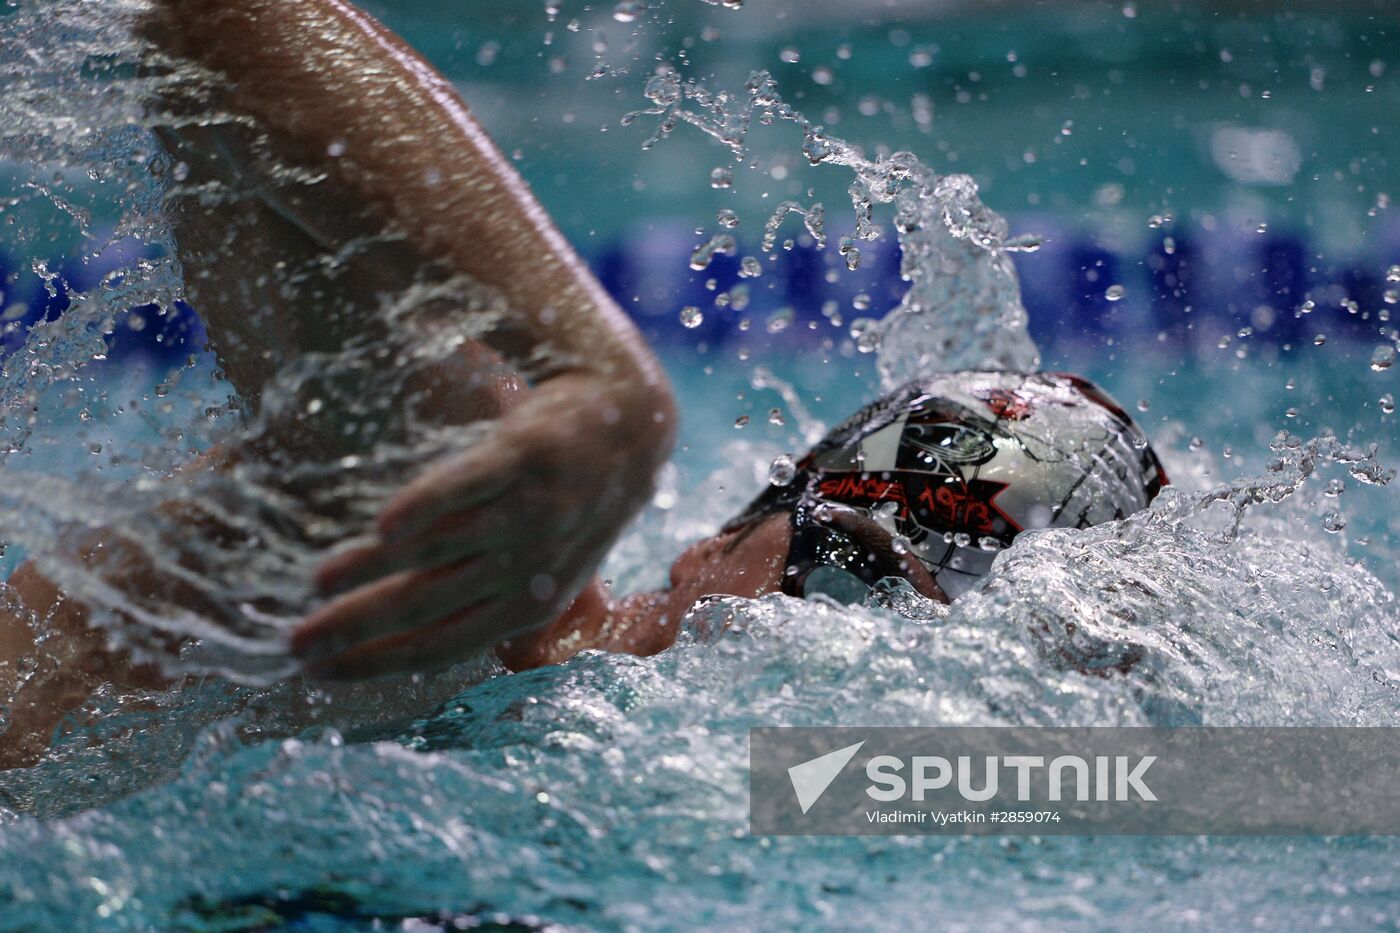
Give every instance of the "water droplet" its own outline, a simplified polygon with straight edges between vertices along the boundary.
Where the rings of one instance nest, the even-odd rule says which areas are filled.
[[[741,429],[747,425],[750,419],[748,415],[742,415],[735,420],[734,425],[735,429]]]
[[[769,411],[768,419],[769,423],[780,426],[785,424],[785,420],[782,411],[778,408],[774,408]]]
[[[838,250],[839,254],[844,257],[848,271],[856,271],[859,267],[861,259],[860,249],[855,244],[853,240],[849,237],[843,237]]]
[[[739,283],[729,290],[730,300],[730,306],[736,311],[742,312],[748,307],[750,300],[750,290],[747,284]]]
[[[613,11],[613,18],[619,22],[627,23],[636,20],[645,10],[645,3],[640,0],[619,0]]]
[[[721,189],[728,189],[733,183],[733,174],[732,170],[726,167],[715,167],[710,174],[710,180],[712,188]]]
[[[1137,410],[1141,412],[1147,412],[1150,408],[1150,404],[1148,400],[1144,399],[1140,399],[1137,403]]]
[[[1387,393],[1379,398],[1379,405],[1383,413],[1390,414],[1394,412],[1395,408],[1395,402],[1392,393]]]
[[[1400,264],[1396,264],[1391,266],[1387,269],[1386,276],[1386,282],[1393,284],[1400,284]]]
[[[1313,342],[1315,346],[1322,346],[1326,344],[1327,340],[1326,335],[1319,334],[1314,338]]]
[[[738,226],[739,220],[737,213],[733,210],[725,207],[717,212],[716,219],[721,226],[732,229]]]
[[[644,87],[644,95],[655,104],[662,107],[666,107],[679,101],[682,95],[682,88],[679,76],[671,72],[649,76]]]
[[[1285,412],[1285,417],[1292,419],[1297,418],[1300,410],[1295,407],[1290,407]]]
[[[688,329],[693,329],[697,327],[702,323],[704,318],[703,313],[698,307],[692,306],[684,306],[681,311],[679,317],[681,324]]]
[[[739,272],[740,278],[755,278],[762,275],[762,268],[758,258],[751,256],[745,256],[741,261],[741,267]]]
[[[1112,302],[1120,301],[1125,295],[1126,291],[1125,287],[1119,284],[1115,284],[1108,287],[1105,292],[1105,299]]]
[[[784,454],[773,459],[768,472],[768,481],[770,485],[779,487],[786,486],[792,483],[796,476],[797,472],[796,466],[791,456]]]
[[[853,297],[852,304],[855,309],[862,311],[868,310],[871,305],[871,295],[862,292]]]
[[[876,351],[880,344],[880,334],[878,321],[864,317],[853,320],[850,325],[849,333],[860,353],[869,353]]]
[[[1199,437],[1192,437],[1187,447],[1192,451],[1196,451],[1202,449],[1204,445],[1204,441]]]
[[[1395,346],[1388,344],[1383,344],[1376,347],[1371,358],[1370,367],[1372,371],[1381,372],[1389,369],[1395,364],[1397,353]]]
[[[182,182],[188,179],[190,171],[189,165],[182,161],[176,163],[172,170],[172,176],[177,182]]]
[[[1338,478],[1334,478],[1329,480],[1324,490],[1324,495],[1333,498],[1339,497],[1345,490],[1345,482]]]
[[[734,237],[729,234],[716,234],[707,242],[699,246],[692,254],[689,264],[691,269],[698,271],[707,268],[710,264],[715,254],[733,256],[737,251],[737,245]]]
[[[1335,534],[1341,532],[1346,526],[1346,519],[1337,511],[1333,510],[1325,513],[1322,517],[1321,523],[1324,529],[1329,533]]]
[[[794,47],[786,47],[780,51],[780,58],[784,63],[793,64],[800,62],[800,51]]]

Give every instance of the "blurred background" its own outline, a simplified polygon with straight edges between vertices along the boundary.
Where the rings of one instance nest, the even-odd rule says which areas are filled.
[[[364,0],[364,5],[426,55],[457,87],[597,274],[658,346],[681,383],[710,367],[762,361],[804,372],[809,389],[824,370],[807,362],[852,359],[839,376],[869,380],[848,330],[852,318],[883,315],[902,291],[892,230],[848,274],[834,244],[853,227],[845,169],[807,164],[796,126],[758,127],[743,161],[688,125],[646,149],[658,118],[622,119],[649,104],[642,94],[647,76],[669,68],[716,91],[738,92],[754,69],[771,70],[785,99],[835,134],[876,153],[910,149],[939,173],[967,172],[1016,233],[1040,236],[1041,248],[1015,256],[1032,329],[1050,365],[1088,369],[1124,390],[1184,370],[1274,362],[1317,351],[1367,360],[1386,346],[1389,315],[1400,297],[1399,195],[1400,25],[1388,3],[1024,2],[1010,3],[867,0],[776,2],[512,0]],[[64,282],[87,289],[140,244],[124,243],[95,258],[75,260],[77,244],[56,244],[51,266],[64,272],[52,289],[15,257],[7,258],[6,349],[19,345],[27,326],[65,306]],[[818,251],[796,217],[789,218],[761,277],[746,281],[747,303],[731,301],[742,255],[756,254],[766,217],[785,199],[825,204],[831,246]],[[181,356],[198,336],[198,320],[188,313],[140,316],[111,338],[112,360]],[[1354,406],[1384,406],[1360,364],[1322,394],[1355,391]],[[697,245],[731,231],[739,248],[697,271],[688,262]],[[732,420],[754,407],[736,402],[722,413]],[[732,230],[715,219],[726,208],[740,221]],[[714,171],[733,181],[716,188]]]
[[[1370,337],[1385,300],[1387,267],[1400,259],[1400,217],[1388,204],[1400,191],[1400,170],[1393,158],[1400,100],[1400,22],[1380,4],[1156,3],[749,3],[739,10],[674,1],[619,23],[612,4],[514,4],[490,22],[475,14],[506,4],[442,2],[368,4],[447,72],[608,284],[656,336],[674,335],[678,307],[704,304],[703,281],[716,276],[723,292],[738,261],[717,263],[685,285],[686,259],[723,206],[739,212],[738,239],[754,253],[763,218],[780,199],[824,202],[833,235],[850,230],[843,171],[805,165],[794,127],[759,136],[729,190],[708,186],[710,167],[730,164],[723,147],[685,127],[649,153],[640,151],[656,120],[620,127],[621,113],[642,107],[641,82],[659,65],[670,65],[718,90],[740,90],[751,69],[769,68],[786,99],[831,132],[874,151],[910,149],[938,172],[968,172],[1015,231],[1044,237],[1042,250],[1017,257],[1035,335],[1052,354],[1062,344],[1163,333],[1210,347],[1248,327],[1255,345],[1310,342],[1321,320],[1332,337]],[[891,302],[893,257],[881,257],[872,281],[824,282],[825,261],[800,254],[807,244],[799,240],[770,289],[755,288],[756,306],[791,304],[798,321],[819,319],[822,302],[870,291],[877,313]],[[734,340],[735,315],[709,315],[707,323],[682,339]],[[1311,321],[1294,315],[1308,297],[1318,306]],[[1119,302],[1105,296],[1114,284],[1124,286]]]

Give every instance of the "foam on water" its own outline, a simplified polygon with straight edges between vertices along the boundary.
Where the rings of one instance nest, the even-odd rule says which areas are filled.
[[[7,921],[44,927],[83,917],[115,916],[131,928],[328,912],[359,916],[500,915],[611,928],[899,924],[1036,921],[1089,929],[1120,921],[1129,904],[1136,923],[1167,927],[1203,915],[1290,928],[1336,919],[1396,921],[1394,846],[1385,840],[757,839],[746,836],[747,728],[760,725],[977,725],[1393,724],[1396,705],[1400,612],[1391,593],[1314,524],[1326,498],[1306,473],[1354,469],[1373,477],[1363,453],[1283,437],[1267,477],[1162,497],[1149,511],[1115,525],[1029,534],[1000,556],[988,584],[949,608],[923,605],[908,591],[887,591],[864,608],[788,599],[721,600],[697,611],[681,644],[654,660],[591,653],[564,665],[480,684],[386,742],[347,745],[337,734],[248,745],[228,725],[205,730],[172,783],[97,810],[46,823],[13,816],[0,833],[0,894],[15,906]],[[1186,478],[1200,465],[1175,453],[1168,466]],[[1111,670],[1129,657],[1136,662],[1126,676]]]
[[[949,926],[1175,927],[1195,922],[1287,928],[1400,922],[1396,844],[1386,840],[755,838],[747,836],[747,728],[776,725],[1394,725],[1400,706],[1400,612],[1393,586],[1349,552],[1344,517],[1395,511],[1376,453],[1329,437],[1308,441],[1280,434],[1257,473],[1220,484],[1221,466],[1191,445],[1158,444],[1176,484],[1139,516],[1097,528],[1028,533],[1000,555],[985,582],[949,608],[928,603],[904,587],[883,587],[857,608],[782,598],[716,600],[695,610],[679,645],[653,659],[588,653],[566,664],[510,677],[489,677],[408,726],[363,725],[355,735],[320,727],[295,739],[268,739],[298,727],[287,706],[325,701],[298,686],[260,692],[207,679],[177,693],[98,697],[47,764],[0,780],[0,929],[235,928],[334,915],[350,921],[521,919],[609,928]],[[236,583],[267,572],[272,607],[232,628],[146,606],[154,630],[204,633],[216,659],[191,666],[265,678],[278,672],[275,653],[261,654],[303,599],[298,580],[316,540],[279,478],[262,471],[170,484],[175,467],[230,433],[247,438],[275,419],[234,405],[206,420],[186,417],[226,390],[203,356],[177,376],[175,388],[119,415],[129,422],[151,404],[160,431],[182,418],[175,454],[142,439],[133,463],[79,480],[12,475],[40,442],[84,446],[90,435],[50,432],[74,393],[95,392],[83,376],[118,310],[137,300],[180,295],[179,269],[156,260],[35,331],[4,371],[5,412],[36,412],[5,424],[10,446],[0,520],[22,545],[42,554],[65,527],[116,514],[156,556],[168,553],[149,505],[172,496],[248,515],[282,570],[252,563],[263,549],[231,544],[210,586],[232,606],[248,600]],[[851,168],[858,223],[845,255],[874,233],[873,205],[893,203],[911,292],[879,328],[882,377],[891,383],[929,367],[1034,366],[1002,221],[978,202],[969,180],[939,176],[904,154],[868,161],[785,106],[763,76],[733,99],[665,75],[648,90],[664,128],[687,121],[740,148],[750,119],[789,119],[803,128],[812,160]],[[89,80],[81,66],[97,53],[131,64],[135,46],[87,3],[27,4],[0,21],[6,73],[26,81],[24,95],[0,95],[0,109],[36,133],[0,136],[5,156],[37,178],[58,166],[85,167],[103,147],[146,147],[136,78]],[[659,583],[662,556],[715,527],[763,484],[778,447],[738,444],[726,471],[689,499],[673,469],[663,480],[656,508],[624,540],[606,568],[621,587]],[[160,242],[164,184],[141,163],[120,170],[130,196],[118,227]],[[348,526],[361,518],[410,444],[386,436],[382,473],[351,474]],[[264,411],[305,411],[310,399],[334,398],[291,360]],[[397,700],[399,713],[431,705],[440,684],[373,686],[356,710]],[[1243,389],[1225,380],[1190,432],[1213,437]],[[744,379],[785,395],[805,443],[821,433],[790,387],[767,371]],[[364,348],[352,347],[322,373],[363,375]],[[438,282],[408,288],[404,308],[419,309]],[[100,586],[56,557],[67,586]],[[309,484],[323,481],[332,464],[296,464]],[[444,333],[429,319],[412,339],[429,346]],[[53,206],[53,188],[39,186],[23,196]]]

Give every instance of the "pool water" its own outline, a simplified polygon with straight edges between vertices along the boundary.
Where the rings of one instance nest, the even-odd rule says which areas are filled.
[[[695,611],[679,644],[653,659],[588,653],[562,665],[507,677],[483,661],[475,684],[435,710],[387,725],[277,736],[275,693],[208,680],[136,707],[98,696],[93,706],[121,711],[67,736],[50,763],[0,781],[0,930],[917,928],[1364,928],[1400,926],[1400,851],[1390,838],[768,838],[747,833],[748,728],[777,725],[1394,725],[1400,715],[1400,512],[1386,471],[1400,461],[1394,417],[1380,399],[1395,390],[1395,368],[1373,369],[1391,247],[1387,213],[1366,218],[1379,190],[1398,181],[1371,135],[1319,132],[1310,165],[1351,172],[1346,219],[1367,233],[1340,247],[1337,225],[1295,204],[1323,192],[1204,172],[1171,194],[1174,227],[1154,226],[1175,156],[1096,134],[1095,148],[1139,162],[1131,175],[1056,154],[1094,123],[1093,112],[1030,161],[998,138],[967,77],[962,55],[1047,63],[1052,51],[977,13],[941,22],[916,12],[821,20],[810,43],[771,27],[774,13],[694,5],[640,32],[630,57],[711,21],[730,34],[717,74],[800,46],[803,75],[829,59],[843,83],[830,106],[916,93],[910,56],[945,31],[928,91],[950,122],[895,137],[947,172],[945,141],[960,150],[959,170],[989,167],[984,199],[995,207],[1039,193],[1046,246],[1016,259],[1043,366],[1085,372],[1116,395],[1149,432],[1175,485],[1144,514],[1105,527],[1028,534],[1000,556],[985,583],[945,611],[895,588],[854,607],[777,597],[721,600]],[[628,162],[593,170],[549,147],[556,125],[523,163],[543,198],[660,347],[685,412],[681,444],[651,504],[602,569],[618,590],[662,585],[670,559],[762,489],[773,457],[801,453],[823,430],[881,392],[878,352],[862,352],[849,321],[885,312],[901,294],[894,249],[874,246],[849,280],[836,246],[849,170],[822,164],[803,183],[829,187],[830,247],[778,246],[745,314],[712,303],[738,280],[731,268],[687,269],[689,252],[716,232],[709,173],[723,159],[680,134],[641,154],[648,127],[627,136]],[[1273,39],[1328,73],[1338,107],[1299,102],[1314,73],[1281,69],[1279,98],[1294,108],[1280,133],[1368,114],[1383,92],[1335,90],[1350,73],[1387,88],[1396,40],[1323,9],[1294,21],[1266,15],[1230,19],[1193,9],[1145,25],[1196,23],[1160,52],[1198,58],[1192,78],[1219,86],[1221,68],[1263,66]],[[25,471],[81,478],[94,440],[139,448],[222,401],[212,359],[155,353],[144,325],[115,332],[138,346],[79,373],[88,392],[153,399],[171,367],[183,368],[182,389],[138,418],[40,424],[5,467],[9,488],[24,488]],[[472,84],[493,67],[512,69],[499,94],[532,95],[559,46],[604,27],[569,30],[570,13],[511,12],[490,36],[448,23],[456,6],[377,4],[377,11],[491,107],[492,84]],[[1077,37],[1042,88],[992,91],[992,102],[1018,98],[1058,135],[1078,82],[1101,104],[1103,125],[1134,116],[1109,90],[1148,70],[1150,39],[1119,6],[1064,24]],[[774,164],[799,166],[801,132],[750,149],[767,174],[737,200],[745,249],[755,250]],[[1270,221],[1323,257],[1280,286],[1260,265],[1257,227]],[[1152,263],[1169,229],[1205,257],[1189,303]],[[607,145],[621,147],[617,117],[646,104],[634,73],[607,78],[629,96],[578,90],[579,100],[608,116]],[[1062,652],[1101,657],[1133,651],[1144,658],[1127,676],[1088,677],[1054,660]],[[664,184],[658,164],[682,165],[684,198],[633,188],[634,178]],[[588,170],[599,178],[597,218],[570,204]],[[45,411],[62,412],[73,377],[61,374],[45,387]],[[21,244],[32,253],[72,251],[59,234]],[[1366,270],[1375,292],[1336,290],[1351,270]],[[535,130],[492,125],[508,150]],[[597,10],[615,49],[625,45],[610,8]],[[678,312],[703,300],[705,323],[685,328]],[[556,102],[533,107],[542,116],[595,112]],[[112,335],[73,333],[72,342],[115,348]],[[1104,289],[1127,281],[1127,297],[1106,303]],[[197,327],[170,339],[200,345]]]
[[[747,728],[763,725],[1146,724],[1393,724],[1400,673],[1393,553],[1394,499],[1332,467],[1282,504],[1251,508],[1233,541],[1203,516],[1025,538],[1001,557],[989,582],[941,618],[772,598],[709,607],[680,645],[651,660],[591,653],[557,667],[485,681],[410,726],[350,742],[335,732],[259,742],[240,737],[234,720],[201,728],[150,728],[144,737],[116,741],[124,759],[164,782],[86,811],[46,820],[13,814],[0,829],[5,928],[318,929],[421,917],[423,929],[484,922],[644,928],[939,925],[1174,928],[1199,923],[1298,928],[1396,923],[1396,850],[1390,839],[891,839],[755,838],[747,835]],[[767,456],[788,441],[694,420],[674,476],[608,567],[620,586],[656,584],[658,560],[752,494]],[[1278,373],[1187,374],[1194,396],[1152,425],[1169,470],[1185,490],[1261,469],[1265,454],[1226,402],[1253,380],[1267,386]],[[1028,623],[1073,621],[1091,643],[1140,646],[1147,659],[1127,678],[1091,678],[1052,664]],[[121,789],[110,754],[72,756],[38,781],[62,801]],[[1369,540],[1323,531],[1321,515],[1341,499],[1347,516],[1380,524]],[[184,697],[168,715],[198,719],[199,696]],[[701,445],[723,453],[717,476],[694,451]],[[1347,483],[1337,500],[1324,494],[1327,477]],[[1219,457],[1224,442],[1241,451],[1238,466]],[[734,378],[705,396],[748,388]],[[1151,586],[1153,600],[1136,599],[1134,587]]]

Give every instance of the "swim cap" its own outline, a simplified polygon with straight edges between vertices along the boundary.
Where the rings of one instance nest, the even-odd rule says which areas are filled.
[[[830,524],[821,506],[830,503],[861,509],[890,533],[908,540],[908,548],[950,598],[966,592],[1021,530],[1051,527],[1086,527],[1125,517],[1145,507],[1168,480],[1144,433],[1112,398],[1085,378],[1065,373],[1017,373],[972,371],[936,375],[905,386],[850,418],[803,458],[791,485],[764,493],[730,528],[783,507],[793,510],[794,545],[784,589],[800,594],[803,579],[823,558],[804,554],[806,541],[826,540],[822,553],[838,553],[829,530],[818,533],[812,526]]]

